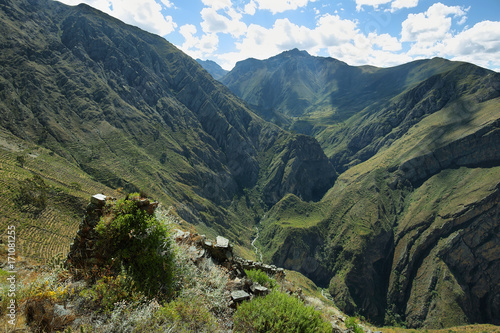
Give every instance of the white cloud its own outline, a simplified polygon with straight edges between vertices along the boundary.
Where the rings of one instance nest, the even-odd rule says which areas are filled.
[[[317,25],[314,29],[294,24],[288,19],[280,19],[276,20],[272,28],[267,29],[259,25],[254,24],[250,25],[244,37],[241,41],[236,43],[236,48],[247,57],[252,57],[262,59],[275,55],[280,52],[294,48],[305,49],[312,53],[317,53],[321,49],[325,49],[331,46],[347,43],[355,38],[359,33],[356,27],[357,23],[353,21],[340,19],[339,16],[327,14],[319,18]]]
[[[380,6],[385,5],[390,3],[391,7],[390,11],[393,12],[405,8],[413,8],[419,5],[418,4],[419,0],[356,0],[356,10],[361,12],[363,6],[370,6],[377,10]]]
[[[418,6],[418,4],[419,0],[396,0],[391,3],[391,12],[393,12],[400,9],[407,8],[413,8]]]
[[[251,57],[259,59],[266,59],[286,50],[296,48],[307,50],[310,54],[315,55],[326,52],[333,57],[347,62],[351,64],[370,64],[380,66],[389,66],[411,58],[406,55],[398,55],[393,53],[401,50],[402,46],[398,39],[387,34],[379,35],[371,32],[368,36],[363,35],[358,28],[358,21],[342,19],[337,15],[322,15],[318,20],[315,28],[310,28],[292,23],[289,19],[277,19],[272,27],[268,29],[256,24],[251,24],[243,38],[236,45],[237,52],[215,55],[223,68],[232,68],[236,61]]]
[[[252,15],[254,15],[256,12],[256,3],[252,0],[247,4],[245,5],[244,10],[245,14]]]
[[[500,21],[483,21],[476,24],[471,28],[463,31],[445,41],[440,53],[441,56],[450,58],[453,60],[459,60],[471,62],[486,67],[500,69]]]
[[[274,14],[284,12],[288,10],[295,10],[299,8],[307,6],[307,3],[317,1],[315,0],[255,0],[255,3],[258,4],[258,8],[262,10],[269,10]]]
[[[355,38],[359,34],[359,30],[357,28],[357,21],[354,21],[342,19],[337,15],[332,15],[328,14],[319,18],[315,31],[317,32],[318,36],[321,40],[321,47],[327,47],[341,43],[347,42]]]
[[[231,0],[202,0],[203,4],[206,6],[213,8],[214,10],[218,10],[222,9],[229,8],[232,6]]]
[[[174,31],[177,25],[173,20],[172,16],[166,16],[162,14],[162,9],[172,7],[172,3],[167,0],[161,0],[161,4],[153,0],[145,0],[141,1],[129,0],[60,0],[64,3],[71,5],[75,5],[83,2],[129,24],[137,26],[145,30],[164,36]]]
[[[403,48],[401,44],[396,37],[394,37],[388,34],[384,34],[378,35],[374,33],[369,33],[368,37],[371,43],[371,46],[378,46],[381,50],[394,52],[399,51]]]
[[[401,41],[406,42],[413,42],[430,43],[437,42],[451,36],[450,33],[452,22],[451,16],[458,18],[465,16],[466,12],[465,10],[458,6],[447,6],[440,3],[435,3],[425,13],[409,14],[407,19],[402,22],[402,34]]]
[[[180,27],[179,30],[180,34],[184,37],[185,41],[180,47],[180,49],[194,58],[202,58],[215,52],[217,49],[219,41],[218,36],[214,33],[205,34],[200,37],[195,36],[197,30],[195,26],[191,24],[187,24]]]
[[[201,26],[205,33],[226,33],[230,34],[234,37],[238,37],[244,34],[247,29],[247,25],[241,21],[242,15],[235,10],[230,6],[228,7],[225,0],[204,0],[204,3],[209,2],[213,3],[214,7],[206,7],[202,9],[201,14],[202,19]],[[217,11],[223,9],[224,15]]]

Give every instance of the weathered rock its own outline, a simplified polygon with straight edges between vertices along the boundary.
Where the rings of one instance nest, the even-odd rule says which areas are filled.
[[[231,297],[233,300],[233,301],[237,303],[246,300],[250,299],[250,294],[249,294],[243,290],[236,290],[231,292]]]
[[[269,289],[257,283],[254,283],[250,288],[250,289],[254,295],[259,296],[264,296],[270,293]]]
[[[221,236],[217,236],[216,243],[214,244],[210,241],[205,241],[203,244],[204,249],[210,254],[210,256],[219,262],[222,263],[232,260],[233,256],[233,250],[229,240]],[[229,262],[227,266],[230,266]]]
[[[96,194],[91,197],[91,203],[92,203],[96,205],[101,206],[105,205],[106,201],[106,196],[102,194]]]
[[[216,242],[215,246],[221,248],[228,249],[229,247],[229,240],[226,238],[221,236],[217,236],[216,238]]]
[[[61,305],[55,304],[49,299],[32,299],[27,302],[25,310],[27,324],[33,328],[36,331],[50,332],[62,330],[72,322],[75,320],[76,316],[71,310],[65,308]]]

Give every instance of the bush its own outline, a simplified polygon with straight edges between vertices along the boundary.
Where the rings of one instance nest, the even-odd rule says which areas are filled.
[[[31,179],[28,178],[22,181],[19,181],[19,190],[14,200],[14,201],[22,212],[32,212],[36,215],[45,209],[47,202],[48,187],[40,176],[35,174]]]
[[[277,285],[276,281],[268,276],[267,274],[259,269],[257,270],[245,270],[245,272],[249,279],[250,279],[254,282],[256,282],[265,287],[272,289]]]
[[[364,333],[364,330],[358,325],[357,320],[355,317],[348,317],[345,321],[346,328],[350,329],[355,333]]]
[[[171,295],[172,291],[173,269],[173,256],[172,243],[166,226],[158,221],[154,215],[150,215],[138,206],[138,200],[119,200],[113,208],[109,215],[102,217],[95,229],[99,236],[98,247],[103,257],[108,258],[112,269],[116,272],[121,272],[122,269],[133,278],[138,288],[148,296]]]
[[[134,282],[127,276],[121,274],[115,277],[113,276],[104,276],[95,283],[91,288],[83,290],[81,293],[82,296],[93,301],[98,309],[109,314],[114,308],[116,303],[121,302],[133,303],[138,301],[142,298],[142,294],[138,292]]]
[[[313,307],[304,305],[299,299],[287,295],[274,289],[270,294],[264,297],[256,298],[249,302],[242,303],[238,308],[234,317],[234,332],[274,332],[278,333],[293,332],[331,332],[332,328],[330,324],[322,318],[321,313],[315,310]]]
[[[159,328],[171,325],[175,327],[175,332],[217,332],[218,328],[217,321],[213,314],[209,311],[199,298],[194,298],[190,299],[184,298],[179,298],[167,304],[155,313],[154,318],[149,324],[152,327]]]

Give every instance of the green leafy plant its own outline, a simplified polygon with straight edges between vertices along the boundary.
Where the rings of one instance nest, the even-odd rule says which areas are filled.
[[[273,290],[270,294],[264,297],[255,298],[251,301],[243,303],[239,306],[234,317],[234,332],[273,332],[277,333],[294,332],[331,332],[331,326],[327,321],[323,319],[321,313],[310,306],[306,306],[301,300],[275,290]]]
[[[167,324],[175,325],[176,332],[217,332],[217,321],[213,314],[206,307],[201,299],[197,298],[178,298],[162,307],[155,313],[154,318],[150,324],[153,326],[157,326],[161,327]]]
[[[90,299],[96,306],[101,311],[109,313],[114,309],[116,303],[123,301],[130,303],[139,301],[144,296],[137,289],[133,280],[129,277],[123,274],[119,274],[118,276],[104,276],[95,283],[91,288],[83,290],[80,295],[85,298]]]
[[[360,327],[358,323],[357,324],[358,320],[356,317],[348,317],[345,321],[346,328],[350,329],[356,333],[364,333],[364,330]]]
[[[118,272],[124,269],[126,273],[132,277],[138,288],[148,296],[155,296],[160,294],[169,296],[172,292],[173,269],[173,256],[172,243],[166,226],[158,221],[154,215],[150,215],[140,207],[137,200],[119,200],[111,209],[110,213],[101,219],[96,228],[99,238],[98,243],[102,256],[107,257],[113,270]],[[131,197],[139,196],[134,193]]]
[[[269,277],[266,273],[259,269],[255,270],[245,270],[246,275],[254,282],[256,282],[268,288],[272,289],[276,287],[277,285],[276,280],[273,280],[275,279]]]

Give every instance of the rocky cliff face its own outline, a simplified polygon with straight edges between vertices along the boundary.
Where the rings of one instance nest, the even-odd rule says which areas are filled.
[[[317,201],[321,199],[324,193],[333,185],[336,175],[335,171],[328,162],[324,153],[315,139],[304,135],[300,135],[291,138],[277,148],[265,176],[263,191],[265,202],[271,206],[280,200],[286,193],[292,193],[307,201]]]
[[[500,294],[498,273],[500,265],[498,230],[500,188],[498,184],[493,192],[483,199],[464,207],[458,212],[415,223],[412,228],[403,228],[396,233],[394,258],[388,293],[388,301],[390,305],[399,310],[411,327],[418,327],[424,325],[438,327],[436,317],[441,318],[440,323],[444,325],[454,324],[458,321],[499,323],[500,308],[498,301]]]

